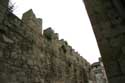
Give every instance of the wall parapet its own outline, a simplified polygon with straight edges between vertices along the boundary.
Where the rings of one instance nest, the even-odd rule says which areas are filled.
[[[75,52],[75,51],[66,41],[58,39],[58,34],[54,32],[51,28],[45,29],[42,35],[42,25],[40,25],[41,21],[35,17],[33,12],[31,10],[24,14],[23,20],[20,19],[10,12],[8,12],[3,16],[5,16],[1,23],[0,24],[0,62],[1,63],[0,68],[0,81],[3,83],[9,83],[7,82],[14,83],[88,83],[88,79],[89,79],[88,75],[89,73],[88,68],[89,70],[90,65],[84,58],[80,56],[78,52]],[[29,13],[30,11],[30,15],[28,18],[26,14]],[[35,24],[34,25],[34,20],[39,23]]]

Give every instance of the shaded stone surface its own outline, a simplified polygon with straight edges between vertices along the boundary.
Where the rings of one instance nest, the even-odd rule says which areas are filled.
[[[110,83],[123,83],[125,82],[125,78],[124,69],[123,67],[125,63],[124,60],[125,60],[124,56],[124,52],[125,50],[122,49],[124,49],[125,35],[125,11],[124,13],[125,8],[125,4],[123,0],[83,0],[86,6],[87,11],[90,18],[90,20],[92,24],[93,29],[98,43],[101,54],[103,60],[107,75],[109,82]]]

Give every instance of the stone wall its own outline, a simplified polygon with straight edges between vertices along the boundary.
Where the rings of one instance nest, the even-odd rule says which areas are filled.
[[[8,0],[1,0],[0,2],[3,4],[0,4],[0,10],[1,8],[0,13],[0,24],[3,19],[6,12],[8,8]]]
[[[88,83],[88,81],[90,77],[91,76],[89,72],[90,68],[90,64],[82,57],[76,52],[72,49],[72,48],[66,41],[58,39],[58,34],[54,32],[51,28],[45,29],[42,35],[42,27],[40,27],[41,20],[36,18],[31,9],[30,11],[29,11],[24,14],[23,19],[24,20],[21,20],[13,14],[7,11],[7,10],[6,6],[1,13],[2,9],[0,11],[0,62],[0,82],[3,83]],[[2,5],[1,1],[0,0],[0,9]],[[6,4],[7,6],[8,1],[7,0]]]
[[[98,62],[94,62],[91,66],[91,72],[92,70],[94,77],[95,75],[96,83],[108,83],[107,76],[105,72],[104,66],[101,59],[100,57]]]
[[[125,81],[125,1],[123,0],[84,0],[84,2],[86,6],[87,11],[91,21],[96,38],[98,43],[101,54],[104,64],[107,75],[109,82],[110,83],[124,83]]]

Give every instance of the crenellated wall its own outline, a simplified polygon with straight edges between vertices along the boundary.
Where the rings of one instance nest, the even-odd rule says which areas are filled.
[[[58,39],[58,34],[54,32],[51,28],[49,28],[43,31],[43,35],[42,32],[42,23],[41,25],[42,20],[36,18],[32,10],[30,10],[23,15],[23,19],[22,20],[17,17],[13,14],[9,12],[8,12],[5,7],[5,12],[1,13],[0,11],[0,15],[4,14],[4,18],[0,17],[0,68],[0,82],[3,83],[88,83],[88,79],[89,80],[91,75],[90,70],[90,64],[82,57],[76,52],[75,52],[69,44],[65,41],[63,39],[61,40]],[[2,4],[0,0],[0,8]]]

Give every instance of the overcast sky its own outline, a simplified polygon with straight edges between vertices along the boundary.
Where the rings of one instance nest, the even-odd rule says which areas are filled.
[[[82,56],[86,59],[91,63],[98,61],[98,57],[100,57],[100,55],[95,38],[94,34],[92,30],[91,25],[88,18],[84,5],[82,1],[83,0],[10,0],[14,2],[15,4],[14,13],[19,17],[21,18],[22,14],[28,10],[30,9],[34,9],[33,10],[36,15],[36,17],[44,19],[43,20],[43,29],[45,29],[49,27],[51,27],[53,28],[55,32],[59,33],[59,38],[62,39],[62,38],[67,41],[68,41],[69,45],[71,45],[75,50],[79,52],[81,56]]]

